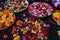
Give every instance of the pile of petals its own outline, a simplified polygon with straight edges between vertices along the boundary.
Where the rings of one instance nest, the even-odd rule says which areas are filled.
[[[14,23],[15,19],[15,14],[11,12],[8,10],[0,10],[0,30],[5,29],[3,28],[9,27]]]
[[[50,24],[47,24],[45,23],[41,20],[38,21],[38,20],[33,17],[29,17],[31,18],[27,18],[23,19],[23,22],[22,20],[18,20],[16,23],[16,26],[14,26],[11,33],[14,35],[15,34],[19,34],[19,29],[21,31],[23,35],[22,38],[19,39],[24,40],[28,40],[26,39],[31,40],[39,40],[37,39],[41,40],[39,39],[43,40],[47,40],[48,38],[47,34],[48,36],[48,29],[50,26]],[[14,39],[15,39],[15,38],[14,37]]]
[[[24,0],[9,0],[4,3],[4,8],[16,13],[16,12],[20,12],[24,10],[28,7],[28,1]]]
[[[43,2],[35,2],[29,6],[28,10],[31,15],[38,17],[46,17],[52,14],[53,8],[50,6],[51,5]]]

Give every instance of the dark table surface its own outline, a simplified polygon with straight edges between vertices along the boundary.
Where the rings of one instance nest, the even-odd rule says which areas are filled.
[[[56,22],[52,19],[52,16],[48,16],[50,17],[46,17],[46,19],[44,18],[36,18],[39,19],[46,21],[45,22],[50,24],[51,26],[49,29],[48,34],[48,38],[49,36],[48,40],[60,40],[60,38],[57,34],[57,31],[60,30],[60,27],[56,25]],[[12,26],[14,25],[14,23],[11,27],[4,30],[1,30],[0,33],[0,40],[12,40],[13,38],[10,32],[11,32]],[[22,17],[22,15],[24,12],[27,16],[28,17],[32,16],[28,14],[28,10],[26,9],[25,11],[17,13],[15,13],[17,17],[15,22],[19,19],[23,19],[25,17]],[[3,39],[3,35],[6,34],[9,36],[7,39]],[[35,0],[31,1],[32,0],[27,0],[29,1],[29,5],[33,3]],[[36,0],[37,2],[41,1],[42,2],[46,2],[44,0]],[[0,0],[0,3],[3,2],[8,1],[6,0]],[[55,10],[60,9],[60,8],[55,8],[55,7],[51,5],[54,9]],[[3,7],[3,3],[2,5],[0,4],[0,7]],[[47,3],[51,4],[51,2],[47,2]],[[21,32],[20,35],[21,37]],[[53,24],[54,22],[55,24]],[[50,23],[50,21],[51,21],[51,22]],[[53,23],[52,24],[52,22],[53,22]]]

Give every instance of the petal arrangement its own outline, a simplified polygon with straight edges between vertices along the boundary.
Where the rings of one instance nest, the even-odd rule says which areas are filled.
[[[22,40],[28,40],[26,39],[31,40],[36,40],[40,39],[43,40],[47,40],[48,38],[47,33],[48,35],[48,29],[50,26],[50,24],[43,23],[45,22],[41,20],[39,21],[32,17],[28,18],[28,20],[26,22],[25,20],[27,19],[26,17],[24,20],[23,22],[22,20],[18,20],[16,23],[16,27],[15,25],[12,30],[13,37],[15,34],[19,34],[18,30],[20,30],[22,33],[23,34],[22,39],[20,38]],[[15,40],[15,38],[13,39]],[[32,19],[33,19],[33,20],[32,21]],[[16,37],[17,37],[17,36],[16,35]]]
[[[5,2],[4,7],[4,8],[16,13],[16,12],[20,12],[25,10],[28,6],[28,1],[24,0],[15,0],[13,1],[14,0]]]
[[[53,10],[53,9],[49,4],[42,2],[35,2],[29,6],[28,10],[31,15],[38,17],[46,17],[51,15]]]
[[[59,8],[60,7],[60,0],[51,0],[51,5],[49,3],[43,2],[40,1],[40,2],[33,2],[33,3],[29,4],[29,1],[28,0],[7,0],[5,3],[0,3],[5,5],[3,5],[4,8],[0,7],[0,30],[8,29],[7,28],[12,27],[12,29],[11,32],[9,32],[13,36],[13,40],[48,40],[48,31],[51,26],[49,23],[45,22],[46,19],[40,19],[40,18],[47,18],[47,17],[51,17],[51,14],[53,19],[57,23],[57,25],[59,25],[60,26],[60,10],[54,10],[54,7]],[[8,36],[7,34],[5,34],[3,35],[3,39],[7,40]],[[24,13],[24,10],[26,10],[28,12]],[[43,0],[49,2],[50,0]],[[30,0],[30,1],[33,1],[33,0]],[[20,16],[20,15],[23,15],[23,16]],[[57,31],[57,32],[60,32],[60,31]],[[57,34],[60,35],[60,33]],[[52,7],[51,5],[53,5]],[[37,1],[35,0],[35,1]],[[53,6],[55,6],[53,7]],[[21,13],[21,12],[23,12]],[[15,13],[17,13],[15,14]],[[25,15],[25,14],[27,14]],[[28,17],[28,16],[30,16]],[[18,17],[20,17],[18,18]],[[21,19],[21,18],[23,18]],[[27,9],[27,10],[26,10]],[[14,25],[13,24],[14,24]]]
[[[2,30],[9,27],[10,26],[14,23],[15,19],[15,14],[11,12],[8,10],[0,10],[0,30]]]

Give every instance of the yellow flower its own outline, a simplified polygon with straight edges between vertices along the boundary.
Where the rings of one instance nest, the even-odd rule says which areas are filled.
[[[4,22],[0,21],[0,25]]]
[[[23,32],[27,32],[29,30],[25,28],[24,28],[20,30]]]
[[[40,25],[38,21],[36,19],[35,26],[37,29]]]
[[[60,36],[60,31],[56,31],[58,32],[58,36]]]
[[[12,40],[21,40],[19,35],[17,36]]]
[[[18,36],[18,34],[13,34],[13,38],[14,37]]]
[[[6,20],[6,15],[4,15],[6,14],[2,15],[2,20]]]
[[[13,16],[10,16],[6,19],[9,20],[13,20]]]
[[[60,17],[60,13],[56,12],[54,14],[53,12],[53,17],[59,18]]]
[[[35,32],[32,28],[31,32],[34,34],[36,34],[36,30]]]
[[[8,5],[11,6],[12,6],[12,2],[9,2]]]
[[[4,12],[0,12],[0,15],[4,14],[2,13]]]

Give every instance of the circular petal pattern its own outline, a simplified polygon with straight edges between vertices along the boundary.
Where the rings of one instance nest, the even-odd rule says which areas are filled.
[[[0,30],[2,30],[9,27],[10,26],[14,23],[15,19],[15,14],[12,13],[8,10],[0,10]]]
[[[28,7],[28,1],[24,0],[13,0],[15,1],[11,0],[13,1],[8,1],[4,3],[4,8],[10,10],[12,12],[16,12],[14,13],[19,12],[20,12],[24,10]]]

